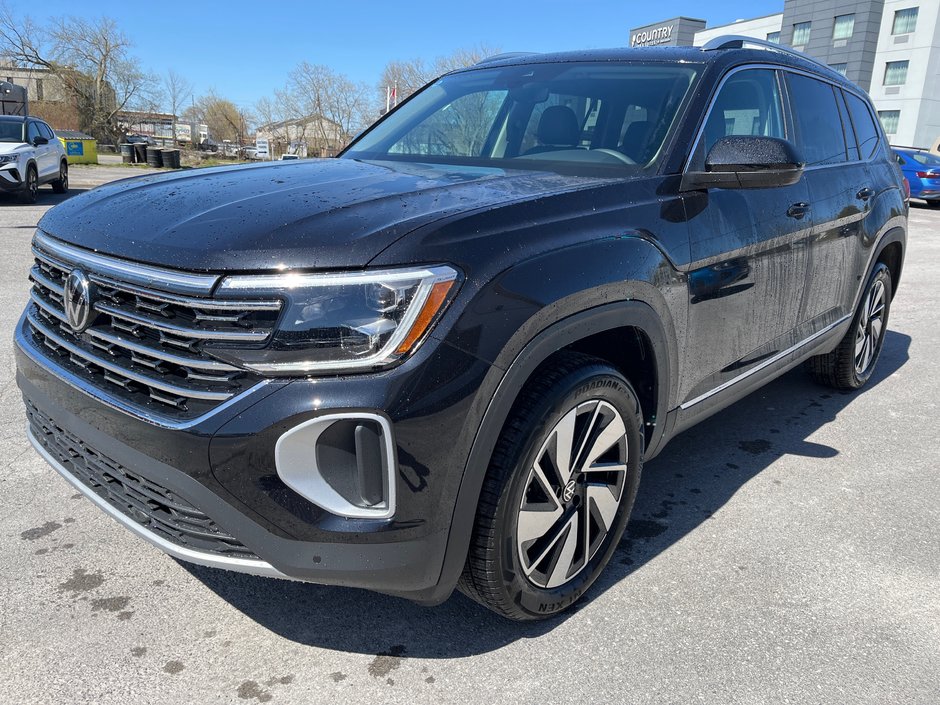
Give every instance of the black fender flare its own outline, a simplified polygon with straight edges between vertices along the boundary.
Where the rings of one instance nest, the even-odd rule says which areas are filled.
[[[456,499],[437,595],[431,602],[438,602],[446,598],[454,588],[463,569],[470,541],[481,489],[496,443],[521,387],[538,366],[558,350],[588,336],[624,326],[637,327],[648,337],[654,354],[658,380],[658,407],[660,414],[649,445],[652,452],[662,443],[672,384],[676,374],[673,346],[669,346],[666,331],[659,316],[652,306],[638,299],[610,303],[573,314],[547,327],[526,344],[505,371],[485,412],[469,453]]]

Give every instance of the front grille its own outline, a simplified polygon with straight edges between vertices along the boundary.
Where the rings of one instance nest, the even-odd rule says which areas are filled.
[[[197,551],[230,557],[259,560],[257,556],[236,539],[221,529],[212,519],[179,495],[153,481],[131,471],[62,428],[27,399],[25,403],[30,426],[36,441],[73,476],[123,514],[153,533],[177,545]]]
[[[213,298],[210,292],[214,277],[201,277],[210,282],[199,297],[191,295],[192,286],[185,280],[187,274],[137,265],[95,255],[85,256],[83,252],[38,233],[33,243],[34,264],[29,275],[33,286],[27,316],[36,345],[58,364],[88,382],[146,412],[186,419],[203,414],[259,381],[259,377],[209,356],[203,348],[207,344],[256,347],[265,343],[272,334],[282,304],[276,300],[241,300]],[[92,326],[77,334],[69,324],[64,305],[64,288],[70,272],[80,266],[95,288]],[[145,272],[146,285],[122,279],[124,270],[133,274],[135,270]]]

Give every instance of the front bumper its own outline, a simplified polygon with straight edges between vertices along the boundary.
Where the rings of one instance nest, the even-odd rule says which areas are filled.
[[[31,416],[30,439],[43,457],[76,488],[132,532],[176,558],[203,565],[268,576],[363,588],[406,597],[429,604],[445,600],[455,586],[440,583],[453,512],[465,462],[461,437],[468,434],[470,401],[489,366],[446,345],[427,346],[408,364],[386,373],[343,378],[276,382],[253,389],[236,402],[189,425],[173,428],[158,426],[112,406],[82,390],[36,346],[21,324],[17,332],[17,379]],[[348,519],[330,514],[293,492],[278,477],[273,458],[274,444],[285,431],[320,415],[351,410],[371,410],[388,416],[396,445],[398,505],[393,519]],[[188,534],[180,538],[167,534],[165,523],[155,522],[153,513],[165,514],[194,512],[212,527],[203,533],[236,544],[233,552],[226,543],[221,551]],[[108,484],[129,477],[148,493],[143,510],[121,492],[107,492]],[[105,478],[83,471],[85,454],[104,467]],[[454,444],[441,444],[442,433],[454,437]]]
[[[0,165],[0,190],[7,191],[17,191],[22,189],[25,185],[21,174],[15,163]]]

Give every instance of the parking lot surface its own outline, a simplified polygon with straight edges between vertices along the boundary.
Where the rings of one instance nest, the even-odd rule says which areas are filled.
[[[940,702],[940,338],[940,212],[914,205],[905,268],[881,359],[868,389],[844,395],[814,385],[798,369],[677,438],[646,467],[632,521],[613,562],[578,610],[540,625],[504,621],[460,595],[433,609],[366,592],[257,578],[182,565],[136,538],[79,496],[32,450],[25,438],[22,401],[14,379],[12,330],[27,299],[31,233],[42,214],[61,198],[44,188],[35,207],[0,196],[0,231],[4,255],[0,264],[0,489],[0,701],[30,703],[490,703],[529,702],[910,704]],[[135,173],[119,167],[75,168],[70,178],[75,191]]]

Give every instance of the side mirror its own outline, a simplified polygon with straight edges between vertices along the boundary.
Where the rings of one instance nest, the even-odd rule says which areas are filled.
[[[688,172],[683,175],[681,187],[684,191],[717,188],[737,189],[782,187],[798,183],[803,173],[804,163],[793,144],[783,139],[759,136],[728,136],[717,141],[706,156],[704,172]]]
[[[48,144],[48,139],[42,136],[36,136],[33,141],[33,146],[39,146]]]

